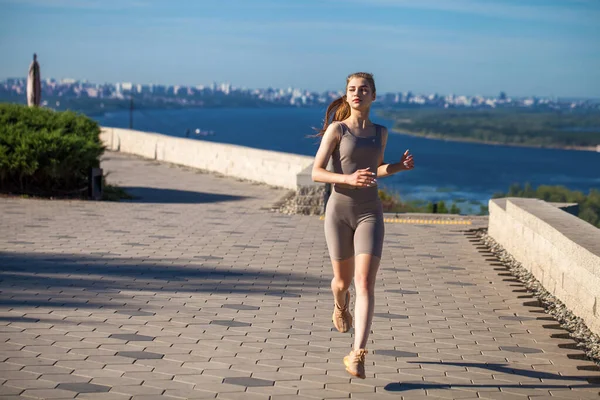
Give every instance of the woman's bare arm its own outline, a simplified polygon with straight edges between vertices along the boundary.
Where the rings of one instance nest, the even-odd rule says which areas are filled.
[[[342,133],[342,129],[339,123],[332,123],[327,128],[323,136],[313,164],[312,175],[313,181],[327,183],[346,183],[346,175],[331,172],[326,170],[327,165],[331,156],[341,137]]]
[[[377,177],[385,177],[397,173],[401,171],[413,169],[414,165],[413,157],[408,152],[408,150],[404,153],[399,163],[384,163],[384,155],[388,137],[388,133],[387,128],[384,127],[382,130],[382,149],[379,162],[379,166],[377,170]]]

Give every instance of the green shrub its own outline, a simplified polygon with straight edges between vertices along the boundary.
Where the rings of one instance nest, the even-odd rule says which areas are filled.
[[[422,204],[418,202],[412,202],[408,203],[402,201],[397,193],[391,193],[383,189],[379,189],[378,191],[384,212],[394,212],[398,213],[417,212],[422,212],[424,208]]]
[[[453,202],[449,211],[450,214],[460,214],[460,208],[454,203]]]
[[[439,201],[437,204],[437,213],[443,214],[447,214],[449,212],[444,201]]]
[[[80,196],[86,193],[89,169],[99,166],[99,159],[105,149],[99,138],[100,128],[96,122],[83,115],[70,112],[57,112],[41,108],[34,108],[13,104],[0,104],[0,192],[49,196]]]
[[[378,191],[382,206],[384,212],[399,213],[433,213],[434,207],[434,203],[421,200],[415,200],[407,202],[402,201],[398,193],[393,192],[391,193],[385,189],[379,189]],[[444,201],[439,201],[437,205],[436,213],[441,214],[460,214],[460,209],[456,203],[452,203],[450,210],[449,211]]]

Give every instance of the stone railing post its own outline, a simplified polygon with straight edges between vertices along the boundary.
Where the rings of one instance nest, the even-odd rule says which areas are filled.
[[[330,193],[330,185],[328,184],[313,182],[311,175],[312,175],[312,164],[300,172],[297,176],[297,188],[295,202],[296,213],[307,215],[320,215],[324,213],[326,203]]]

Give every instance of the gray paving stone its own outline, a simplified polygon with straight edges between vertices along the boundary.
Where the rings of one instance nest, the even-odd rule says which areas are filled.
[[[534,320],[536,319],[532,317],[518,316],[500,316],[499,318],[500,320],[517,321],[529,321]]]
[[[243,327],[250,326],[253,324],[249,323],[237,321],[221,320],[214,320],[210,322],[213,325],[218,325],[228,327]]]
[[[165,356],[163,354],[141,351],[120,351],[115,355],[119,356],[132,358],[140,360],[151,359],[161,359]]]
[[[155,337],[143,335],[133,334],[112,334],[108,337],[111,338],[129,341],[152,341],[156,338]]]
[[[98,393],[107,392],[110,390],[110,386],[106,386],[89,383],[61,383],[56,386],[57,389],[67,390],[79,393]]]
[[[437,268],[442,269],[449,270],[453,271],[466,270],[466,268],[451,266],[440,266]]]
[[[223,380],[224,383],[243,386],[247,387],[268,386],[273,386],[275,382],[270,380],[261,379],[249,377],[228,377]]]
[[[375,350],[375,354],[384,356],[400,358],[407,357],[418,357],[418,353],[412,352],[393,350]]]
[[[151,312],[136,310],[120,310],[116,312],[119,314],[123,314],[133,316],[153,316],[156,314],[152,312]]]
[[[394,289],[392,290],[386,290],[386,292],[391,293],[401,294],[405,295],[412,295],[419,294],[419,291],[400,289]]]
[[[225,304],[221,306],[223,307],[221,308],[227,308],[237,310],[258,310],[261,308],[260,307],[248,305],[240,304]]]
[[[374,316],[379,318],[392,319],[406,319],[410,318],[406,315],[404,315],[389,313],[374,313]]]
[[[527,354],[538,353],[542,353],[543,351],[539,349],[535,348],[526,347],[514,346],[500,346],[500,349],[504,351],[514,352]]]
[[[274,291],[269,291],[265,293],[265,296],[271,296],[275,298],[297,298],[301,297],[301,293],[283,291],[279,291],[273,290]]]
[[[459,281],[446,281],[448,282],[444,282],[449,285],[464,286],[475,286],[475,284],[474,283]]]

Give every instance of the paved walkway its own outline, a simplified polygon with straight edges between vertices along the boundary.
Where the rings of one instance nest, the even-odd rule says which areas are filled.
[[[272,213],[266,209],[284,193],[275,189],[112,153],[102,163],[110,178],[142,199],[121,203],[14,199],[0,199],[0,398],[105,399],[207,398],[228,399],[418,399],[422,398],[467,399],[598,399],[600,373],[558,326],[515,279],[477,243],[467,226],[389,223],[376,297],[376,312],[367,361],[367,380],[349,379],[340,360],[350,349],[352,338],[331,329],[330,267],[320,218]]]

